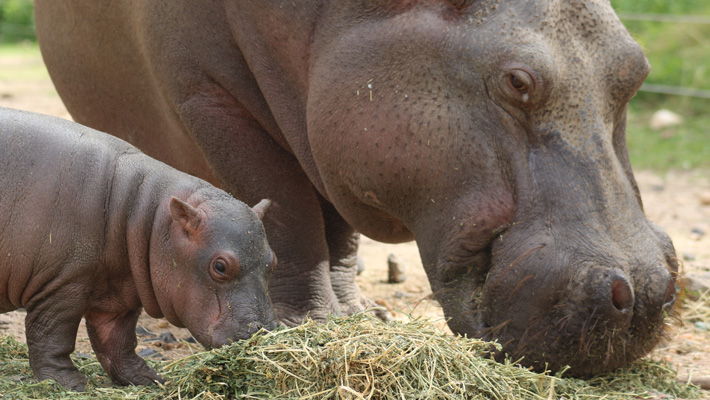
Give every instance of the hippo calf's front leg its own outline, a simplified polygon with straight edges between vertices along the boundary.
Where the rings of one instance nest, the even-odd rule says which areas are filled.
[[[121,385],[146,385],[165,382],[147,363],[135,353],[137,342],[135,331],[138,318],[140,314],[140,309],[136,310],[117,314],[112,314],[88,312],[85,315],[87,330],[93,348],[99,361],[114,383]]]

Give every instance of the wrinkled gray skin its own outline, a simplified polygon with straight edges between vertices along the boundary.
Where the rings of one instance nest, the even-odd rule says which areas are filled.
[[[294,325],[307,315],[322,319],[330,312],[349,314],[365,305],[354,282],[358,231],[374,239],[389,242],[416,241],[433,290],[454,332],[498,340],[512,357],[537,368],[571,366],[574,374],[606,371],[629,362],[648,352],[662,336],[664,315],[675,301],[676,254],[666,234],[645,218],[625,146],[626,107],[649,71],[647,61],[605,0],[501,0],[139,1],[36,1],[40,45],[54,83],[75,119],[129,140],[148,153],[179,168],[212,180],[246,201],[272,197],[280,206],[266,217],[265,228],[281,262],[269,284],[278,319]]]
[[[151,317],[166,317],[169,322],[188,329],[206,347],[219,347],[234,340],[247,338],[262,327],[275,328],[275,319],[267,291],[267,277],[276,261],[267,241],[260,217],[268,206],[267,200],[251,208],[204,181],[178,171],[143,154],[124,141],[65,120],[0,107],[0,305],[0,313],[24,307],[27,311],[26,332],[30,365],[37,379],[53,379],[69,389],[83,390],[87,379],[74,367],[68,355],[73,352],[79,323],[84,316],[91,344],[102,366],[116,384],[149,384],[163,379],[136,354],[136,323],[143,306]]]

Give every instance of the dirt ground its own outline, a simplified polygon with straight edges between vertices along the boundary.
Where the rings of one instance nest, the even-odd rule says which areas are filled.
[[[702,203],[703,196],[710,196],[710,173],[706,171],[694,171],[674,172],[662,175],[647,171],[637,171],[636,175],[648,217],[666,229],[673,240],[686,274],[710,275],[710,205]],[[406,319],[408,315],[433,317],[444,330],[445,324],[440,306],[431,299],[431,291],[414,243],[387,245],[363,238],[360,251],[367,269],[357,278],[361,289],[365,295],[392,310],[398,319]],[[18,77],[23,70],[43,67],[40,57],[24,57],[0,56],[0,106],[16,108],[69,118],[46,73],[27,79],[12,79],[12,70],[18,70]],[[710,376],[710,331],[702,329],[702,325],[687,322],[681,325],[674,323],[670,330],[670,340],[653,352],[652,357],[667,360],[677,367],[680,376]],[[200,346],[182,341],[172,344],[143,334],[137,349],[147,356],[153,351],[157,351],[154,357],[172,358],[200,350]],[[24,341],[24,312],[12,312],[0,316],[0,335],[11,334]],[[188,331],[170,326],[167,322],[143,316],[138,324],[158,335],[170,331],[178,340],[191,337]],[[387,259],[390,254],[396,255],[404,265],[407,278],[403,283],[387,284]],[[92,352],[82,323],[76,350],[88,354]]]

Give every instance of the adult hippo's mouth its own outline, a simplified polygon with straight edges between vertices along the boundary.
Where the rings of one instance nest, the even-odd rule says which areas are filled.
[[[593,230],[552,234],[534,223],[514,223],[491,232],[492,242],[466,259],[449,255],[439,259],[439,267],[427,269],[441,272],[438,279],[431,279],[435,297],[441,303],[450,328],[455,333],[497,342],[503,346],[496,356],[500,361],[506,356],[536,370],[559,370],[569,365],[571,375],[581,376],[610,370],[624,365],[648,353],[664,336],[665,318],[675,316],[675,280],[678,264],[670,239],[656,225],[644,218],[625,240],[614,240]],[[638,238],[645,242],[647,251],[640,254],[634,250],[639,248]],[[457,253],[472,252],[469,243]]]

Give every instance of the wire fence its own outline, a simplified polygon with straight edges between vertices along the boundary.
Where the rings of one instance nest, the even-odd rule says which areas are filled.
[[[682,15],[663,14],[641,13],[617,13],[618,17],[623,21],[632,21],[681,24],[691,24],[710,25],[710,16]],[[648,83],[644,83],[640,89],[640,91],[644,92],[696,98],[710,99],[710,90],[701,89],[689,87],[676,86]]]
[[[710,16],[683,15],[640,13],[618,13],[619,18],[623,21],[655,22],[660,23],[693,24],[710,25]],[[673,86],[649,83],[644,83],[640,90],[644,92],[654,93],[677,96],[710,99],[710,90],[701,89],[689,87]],[[8,23],[4,21],[0,23],[0,38],[3,34],[26,39],[35,39],[35,27],[30,25],[24,25]]]
[[[635,21],[658,22],[694,24],[710,24],[710,17],[706,16],[680,15],[661,14],[641,13],[617,13],[617,14],[621,20]]]

